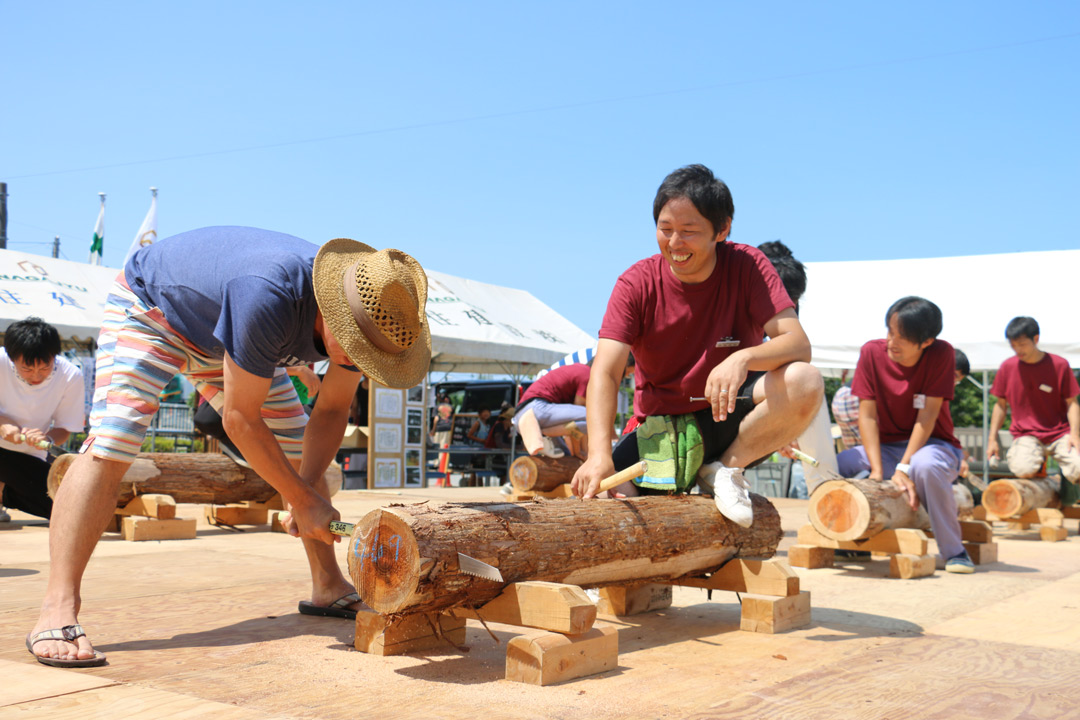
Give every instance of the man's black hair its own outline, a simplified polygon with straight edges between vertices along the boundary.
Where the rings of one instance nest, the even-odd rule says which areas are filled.
[[[915,296],[907,296],[895,302],[888,310],[886,316],[886,327],[888,327],[892,317],[896,314],[898,329],[901,336],[905,339],[916,344],[921,344],[927,340],[935,339],[941,332],[943,325],[942,314],[940,308],[929,300]]]
[[[797,310],[801,297],[805,292],[807,284],[807,278],[805,266],[794,257],[790,249],[779,240],[762,243],[758,248],[772,264],[779,276],[790,298],[795,304]]]
[[[967,377],[970,373],[970,364],[969,360],[964,352],[958,348],[954,348],[955,352],[955,370],[960,372],[963,377]]]
[[[24,320],[13,323],[5,330],[4,347],[9,358],[14,361],[19,360],[29,365],[35,365],[41,363],[50,363],[61,351],[61,344],[58,332],[54,327],[38,317],[30,317]]]
[[[669,201],[678,198],[687,198],[694,205],[698,212],[712,224],[714,235],[722,231],[733,217],[734,207],[728,186],[721,180],[715,177],[711,170],[703,165],[695,164],[675,170],[666,177],[660,186],[655,197],[653,210],[654,222],[658,222],[660,212]]]
[[[1008,323],[1005,333],[1006,337],[1010,342],[1025,337],[1033,341],[1040,333],[1040,329],[1037,322],[1034,318],[1026,316],[1019,316],[1014,318]]]

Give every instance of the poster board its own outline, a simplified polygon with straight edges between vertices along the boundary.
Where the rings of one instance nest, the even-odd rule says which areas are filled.
[[[424,417],[425,388],[423,384],[404,390],[384,387],[372,381],[369,396],[368,420],[369,434],[368,457],[368,488],[383,488],[422,487],[424,482],[422,470],[427,439]]]

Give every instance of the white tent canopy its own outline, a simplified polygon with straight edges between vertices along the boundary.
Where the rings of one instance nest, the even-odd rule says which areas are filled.
[[[526,291],[483,283],[429,270],[427,313],[432,336],[432,371],[478,373],[503,373],[518,377],[531,375],[579,348],[594,345],[596,340]]]
[[[428,270],[429,286],[427,309],[433,345],[432,371],[507,374],[527,377],[555,362],[573,350],[596,344],[594,339],[526,291],[482,283]],[[0,332],[13,322],[35,314],[56,327],[63,339],[87,343],[98,336],[105,298],[119,270],[0,249]]]
[[[967,354],[973,370],[996,370],[1012,353],[1003,331],[1011,318],[1024,315],[1034,317],[1040,325],[1040,349],[1065,357],[1073,368],[1080,368],[1080,328],[1077,283],[1080,273],[1080,250],[1069,250],[921,259],[806,263],[809,286],[800,304],[800,319],[813,345],[813,363],[820,368],[854,368],[863,342],[885,336],[885,313],[892,303],[904,296],[915,295],[929,299],[940,307],[944,316],[941,337]]]
[[[36,315],[56,327],[62,339],[88,344],[97,338],[107,294],[119,270],[8,250],[0,250],[0,333],[12,323]]]

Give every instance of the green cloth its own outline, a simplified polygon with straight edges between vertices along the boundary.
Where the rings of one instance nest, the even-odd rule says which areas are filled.
[[[289,375],[290,379],[296,391],[302,405],[307,405],[309,401],[308,392],[306,387],[298,377],[294,375]]]
[[[1069,481],[1062,476],[1059,492],[1060,499],[1063,506],[1068,507],[1076,504],[1080,499],[1080,487],[1076,484]]]
[[[694,413],[675,416],[650,416],[635,430],[639,457],[647,463],[646,474],[633,482],[640,487],[680,494],[688,492],[696,482],[696,475],[703,462],[704,456],[703,440]]]

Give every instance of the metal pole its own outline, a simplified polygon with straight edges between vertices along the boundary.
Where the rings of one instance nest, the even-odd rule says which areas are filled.
[[[60,237],[58,234],[54,239],[52,253],[52,258],[59,258],[60,241]]]
[[[0,249],[6,249],[7,241],[7,184],[0,182]]]
[[[984,484],[988,484],[989,466],[989,460],[987,453],[989,435],[988,420],[988,385],[987,370],[982,371],[982,385],[983,401],[982,405],[983,427],[983,480]]]

